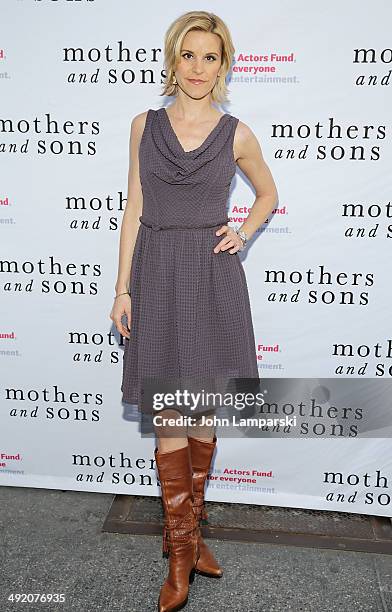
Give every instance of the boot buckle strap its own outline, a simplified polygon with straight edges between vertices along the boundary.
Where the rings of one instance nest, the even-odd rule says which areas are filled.
[[[186,536],[194,536],[196,527],[195,517],[193,507],[185,516],[176,521],[169,518],[164,522],[163,539],[163,543],[162,547],[163,553],[168,552],[172,541],[187,541],[188,537]],[[176,530],[183,532],[180,534],[176,533]],[[183,522],[188,523],[181,527]]]

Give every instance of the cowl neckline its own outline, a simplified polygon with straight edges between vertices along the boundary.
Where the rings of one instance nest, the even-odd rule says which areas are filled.
[[[178,146],[178,148],[183,155],[189,155],[198,153],[200,149],[202,149],[204,145],[208,145],[210,139],[215,135],[215,131],[219,128],[222,121],[229,113],[225,113],[221,115],[218,121],[201,144],[197,147],[191,150],[185,151],[173,127],[167,112],[167,110],[164,106],[163,108],[159,109],[161,111],[163,118],[166,122],[168,127],[169,132],[171,132],[173,139]]]
[[[167,182],[172,183],[192,184],[195,179],[194,174],[207,163],[214,159],[226,144],[231,134],[231,121],[233,117],[227,113],[223,114],[200,146],[190,151],[185,151],[178,139],[171,124],[164,106],[157,110],[149,109],[153,113],[151,131],[154,143],[164,157],[171,163],[155,168],[154,172]]]

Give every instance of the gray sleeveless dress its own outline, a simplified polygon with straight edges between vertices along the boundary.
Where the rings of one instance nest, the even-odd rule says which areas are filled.
[[[224,236],[215,236],[216,229],[229,222],[226,209],[231,182],[236,170],[233,152],[233,137],[239,119],[226,113],[199,147],[190,151],[184,150],[173,129],[165,108],[148,111],[139,151],[139,167],[143,196],[143,207],[130,270],[131,318],[130,339],[126,338],[123,360],[122,402],[139,405],[141,380],[143,376],[163,378],[190,376],[258,377],[254,332],[245,273],[238,255],[225,251],[214,254],[213,249]]]

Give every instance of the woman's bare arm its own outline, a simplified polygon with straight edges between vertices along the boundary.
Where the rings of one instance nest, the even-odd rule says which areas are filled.
[[[130,273],[134,249],[140,224],[139,217],[142,213],[143,199],[139,173],[139,145],[144,130],[147,111],[135,116],[131,123],[129,143],[129,165],[128,178],[127,201],[123,215],[119,245],[118,272],[115,287],[115,295],[119,296],[114,301],[110,316],[120,334],[129,339],[131,324],[131,298],[128,294],[130,289]],[[122,322],[123,314],[127,319],[128,330]]]
[[[129,280],[132,258],[138,230],[140,224],[139,217],[142,213],[143,199],[142,191],[139,174],[139,145],[144,128],[146,119],[147,111],[135,116],[131,123],[129,143],[129,162],[128,179],[127,202],[123,215],[119,245],[118,273],[115,287],[116,295],[124,292],[129,291]]]
[[[236,128],[233,145],[233,151],[236,162],[252,184],[256,193],[256,198],[246,220],[240,228],[245,232],[249,240],[255,232],[266,220],[278,201],[277,189],[270,170],[263,157],[260,145],[252,130],[244,122],[239,121]],[[213,248],[214,254],[230,249],[229,253],[234,254],[240,249],[242,242],[231,226],[225,225],[215,232],[217,236],[223,235],[222,240]]]
[[[244,122],[239,121],[236,131],[234,142],[234,148],[236,155],[236,163],[251,182],[256,192],[256,198],[246,220],[241,227],[249,239],[254,233],[266,220],[278,201],[278,196],[277,189],[270,170],[263,157],[260,145],[256,137],[250,128]]]

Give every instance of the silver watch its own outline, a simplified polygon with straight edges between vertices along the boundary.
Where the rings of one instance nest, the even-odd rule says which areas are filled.
[[[245,247],[248,241],[246,233],[242,230],[241,231],[237,225],[234,229],[237,234],[241,239],[243,243],[242,248],[241,246],[240,250],[243,250]]]

